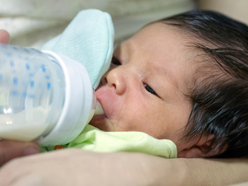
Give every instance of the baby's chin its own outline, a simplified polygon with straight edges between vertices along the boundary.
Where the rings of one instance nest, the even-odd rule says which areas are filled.
[[[101,115],[96,115],[98,116],[93,116],[92,120],[88,123],[91,125],[101,130],[106,131],[113,131],[113,127],[110,123],[106,117],[107,116]]]

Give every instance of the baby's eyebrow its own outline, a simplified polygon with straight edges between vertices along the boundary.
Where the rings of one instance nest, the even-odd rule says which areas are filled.
[[[127,51],[130,55],[133,51],[134,53],[136,49],[137,51],[138,47],[136,47],[134,42],[133,42],[131,38],[127,40],[126,39],[125,45],[126,53]]]
[[[115,48],[114,53],[113,55],[115,56],[119,56],[126,57],[127,59],[128,55],[132,55],[130,54],[135,50],[131,49],[134,48],[130,45],[132,45],[130,41],[130,39],[129,39],[127,40],[126,40],[122,42]],[[125,54],[123,55],[121,54]]]

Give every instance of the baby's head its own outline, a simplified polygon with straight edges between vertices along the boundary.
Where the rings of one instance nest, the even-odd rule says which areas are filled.
[[[159,139],[171,139],[178,146],[178,157],[210,157],[220,155],[228,157],[248,155],[248,27],[214,12],[200,11],[189,12],[154,22],[146,26],[132,37],[121,44],[115,51],[110,69],[104,76],[99,87],[96,92],[97,96],[105,111],[106,115],[94,117],[91,124],[105,131],[141,131]]]

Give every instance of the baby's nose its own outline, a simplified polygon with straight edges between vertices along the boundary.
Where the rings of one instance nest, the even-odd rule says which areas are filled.
[[[103,81],[105,81],[109,86],[114,87],[114,88],[116,92],[116,93],[120,95],[124,93],[126,89],[126,81],[124,69],[118,68],[116,68],[112,70],[107,73]]]

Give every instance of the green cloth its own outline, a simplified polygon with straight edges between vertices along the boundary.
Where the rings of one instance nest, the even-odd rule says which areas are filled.
[[[163,139],[157,139],[152,137],[145,133],[141,132],[127,131],[129,132],[105,132],[98,129],[90,125],[87,125],[79,136],[67,145],[66,148],[78,148],[98,152],[135,152],[142,153],[169,158],[176,158],[177,154],[177,149],[175,144],[171,140]],[[54,150],[54,147],[42,147],[42,151],[50,150]]]

